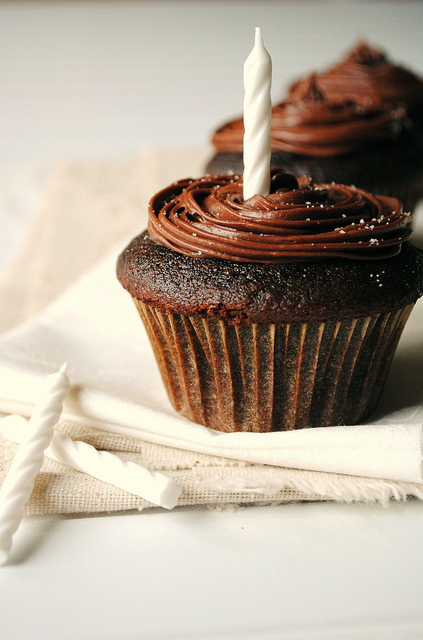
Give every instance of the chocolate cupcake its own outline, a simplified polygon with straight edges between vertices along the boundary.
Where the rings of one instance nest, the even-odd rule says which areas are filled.
[[[153,197],[149,206],[149,229],[134,239],[118,258],[117,275],[132,297],[147,329],[168,394],[175,409],[188,419],[220,431],[253,431],[264,432],[360,422],[374,410],[407,316],[423,290],[423,253],[409,243],[410,219],[396,199],[371,195],[358,188],[333,184],[315,184],[309,179],[273,172],[271,194],[243,200],[242,178],[235,175],[217,175],[174,183]]]
[[[423,124],[423,80],[411,70],[392,62],[384,52],[364,42],[360,42],[346,56],[342,61],[324,72],[318,74],[318,82],[322,90],[330,99],[341,100],[348,99],[363,105],[382,104],[394,109],[400,106],[405,106],[409,118],[415,123]],[[307,79],[296,82],[288,92],[291,97],[297,94],[302,95],[304,91],[303,86]]]
[[[305,81],[283,102],[273,107],[271,129],[271,166],[293,173],[297,177],[308,175],[318,182],[332,182],[354,185],[370,192],[396,197],[402,200],[405,210],[413,211],[421,195],[423,172],[423,158],[418,141],[412,132],[403,107],[399,106],[392,108],[380,103],[362,104],[349,99],[329,98],[321,88],[317,78],[313,75]],[[206,172],[217,173],[233,171],[240,174],[243,170],[243,119],[239,118],[224,125],[217,130],[212,139],[216,152],[206,167]]]

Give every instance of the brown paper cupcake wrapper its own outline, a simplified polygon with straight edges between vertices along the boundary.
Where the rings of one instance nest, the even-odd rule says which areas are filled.
[[[388,313],[355,319],[333,320],[322,322],[260,325],[256,324],[230,325],[219,319],[164,313],[135,299],[136,305],[147,330],[170,400],[177,411],[190,420],[221,431],[250,431],[261,432],[343,424],[353,424],[362,420],[374,410],[381,393],[386,376],[403,328],[413,305]]]

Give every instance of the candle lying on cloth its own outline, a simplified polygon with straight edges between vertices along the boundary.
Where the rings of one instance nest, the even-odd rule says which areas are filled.
[[[154,504],[167,509],[173,509],[183,489],[171,479],[160,472],[151,471],[144,467],[131,461],[124,461],[116,455],[106,451],[99,451],[91,445],[82,441],[75,441],[57,431],[53,436],[50,444],[45,452],[46,456],[107,483],[143,498]],[[24,438],[28,425],[25,419],[19,416],[14,415],[0,420],[0,433],[4,438],[18,443]]]
[[[44,452],[52,439],[54,427],[61,415],[63,401],[67,394],[70,386],[66,371],[66,365],[63,365],[59,372],[48,376],[45,381],[43,393],[40,399],[36,404],[28,425],[28,433],[27,438],[23,440],[14,457],[8,473],[0,489],[0,565],[7,560],[11,548],[12,538],[19,525],[23,515],[24,507],[31,495],[35,478],[39,472],[44,458]]]

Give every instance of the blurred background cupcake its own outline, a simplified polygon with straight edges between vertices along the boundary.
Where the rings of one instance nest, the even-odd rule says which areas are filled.
[[[197,180],[182,180],[160,191],[150,201],[148,230],[136,237],[120,255],[117,267],[118,278],[133,299],[147,330],[170,400],[177,411],[190,420],[221,431],[269,431],[354,423],[363,420],[376,407],[400,334],[414,304],[423,291],[423,253],[408,242],[410,235],[410,214],[404,214],[398,199],[373,196],[358,188],[332,184],[315,184],[308,178],[297,179],[292,175],[273,171],[269,196],[256,195],[244,201],[242,178],[235,175],[206,176]]]
[[[397,197],[402,201],[405,209],[412,211],[421,195],[423,179],[423,155],[403,105],[391,106],[379,101],[360,102],[340,95],[328,96],[320,84],[320,80],[313,74],[296,86],[283,102],[273,107],[271,127],[271,166],[280,168],[298,177],[306,175],[319,182],[334,182],[357,186],[371,192]],[[243,119],[239,118],[220,127],[214,134],[212,140],[216,152],[205,168],[208,173],[232,172],[243,173]]]
[[[423,79],[407,68],[391,61],[385,52],[361,40],[339,63],[318,75],[319,86],[328,98],[341,100],[348,99],[363,105],[383,104],[391,108],[402,106],[406,108],[407,115],[414,125],[423,126]],[[309,81],[302,78],[290,88],[290,96],[302,95],[304,91],[303,85]]]

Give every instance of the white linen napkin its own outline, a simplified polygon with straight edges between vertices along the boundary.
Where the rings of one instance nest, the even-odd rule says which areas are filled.
[[[144,329],[128,293],[122,289],[115,276],[115,264],[118,253],[123,247],[122,242],[110,254],[37,317],[0,337],[0,412],[29,415],[42,379],[50,373],[57,370],[64,361],[68,362],[72,389],[64,408],[64,417],[75,423],[141,439],[148,442],[229,458],[264,464],[419,483],[423,482],[422,454],[423,390],[422,384],[423,355],[421,329],[423,322],[423,305],[421,301],[417,304],[405,329],[378,412],[367,424],[264,434],[243,433],[231,434],[220,433],[192,423],[179,416],[172,408],[167,397]]]

